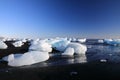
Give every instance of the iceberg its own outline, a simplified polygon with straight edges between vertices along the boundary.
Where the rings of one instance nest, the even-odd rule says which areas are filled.
[[[20,40],[25,43],[26,42],[28,41],[24,38],[25,39]]]
[[[120,46],[120,39],[104,39],[104,43],[115,46]]]
[[[101,59],[100,62],[107,62],[107,60],[105,59]]]
[[[78,39],[77,41],[81,43],[85,43],[86,42],[86,38],[82,39]]]
[[[18,66],[30,65],[41,62],[45,61],[49,59],[49,55],[48,52],[32,51],[28,51],[30,52],[27,52],[23,54],[16,57],[15,58],[14,54],[12,54],[8,55],[8,65],[11,66],[17,67]]]
[[[104,39],[104,43],[108,44],[112,44],[110,43],[114,40],[110,39]]]
[[[49,39],[51,40],[47,40],[46,42],[52,45],[60,41],[61,40],[53,39]]]
[[[31,42],[31,44],[29,48],[29,51],[34,51],[47,52],[52,52],[52,46],[49,44],[44,40],[39,40],[41,41],[35,41]]]
[[[53,48],[59,51],[65,51],[66,48],[70,42],[71,41],[65,40],[61,40],[53,44],[52,45]]]
[[[104,40],[100,39],[99,41],[98,39],[98,43],[104,43]]]
[[[2,41],[0,41],[0,49],[7,49],[8,46],[6,45],[7,44]]]
[[[12,41],[12,39],[11,38],[7,38],[6,41]]]
[[[78,40],[76,38],[71,38],[73,39],[70,41],[75,42]]]
[[[61,54],[63,55],[67,55],[71,56],[74,55],[74,48],[68,47],[64,52],[64,53]]]
[[[13,43],[14,47],[20,47],[25,44],[21,41],[17,41]]]
[[[76,43],[72,42],[70,43],[69,43],[67,47],[69,47],[73,48],[75,53],[78,54],[85,54],[87,50],[87,47],[86,46],[79,43]]]
[[[17,53],[19,54],[14,54],[15,59],[16,58],[22,56],[24,54],[21,54]],[[1,59],[4,61],[8,61],[8,56],[6,56]]]

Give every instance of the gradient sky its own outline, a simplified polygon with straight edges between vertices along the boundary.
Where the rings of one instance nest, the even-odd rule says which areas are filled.
[[[120,38],[120,0],[0,0],[0,36],[17,37],[58,37],[56,36],[62,37],[66,37],[64,36],[71,37],[79,37],[84,38],[82,37],[91,38]]]

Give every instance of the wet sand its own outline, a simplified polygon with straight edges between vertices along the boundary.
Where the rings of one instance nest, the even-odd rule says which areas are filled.
[[[15,68],[9,67],[0,69],[0,79],[3,80],[83,80],[88,79],[86,80],[90,79],[88,80],[106,79],[113,80],[118,79],[116,80],[120,79],[120,64],[106,63],[93,62],[91,63],[77,64],[61,65],[52,66],[46,67],[28,67],[30,66],[25,67],[21,67]]]

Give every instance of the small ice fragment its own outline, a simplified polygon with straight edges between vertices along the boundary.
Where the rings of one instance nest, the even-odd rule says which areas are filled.
[[[73,76],[78,74],[78,72],[74,71],[69,73],[71,74],[69,75]]]
[[[107,62],[107,60],[105,59],[101,59],[100,62]]]

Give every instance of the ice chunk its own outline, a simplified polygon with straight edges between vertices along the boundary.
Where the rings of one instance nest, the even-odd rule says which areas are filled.
[[[69,75],[73,76],[77,76],[78,74],[78,72],[73,71],[69,73],[71,74]]]
[[[112,44],[116,46],[120,46],[120,39],[113,39]]]
[[[0,41],[6,42],[5,41],[8,39],[4,38],[0,38]]]
[[[49,59],[49,55],[48,52],[32,51],[28,51],[30,52],[27,52],[18,57],[15,57],[13,54],[8,56],[8,65],[11,66],[19,66],[30,65],[41,62],[45,61]]]
[[[76,38],[71,38],[73,39],[70,41],[75,42],[78,40]]]
[[[87,50],[87,47],[86,46],[79,43],[75,43],[71,42],[72,43],[69,43],[68,47],[74,48],[74,52],[77,54],[85,54]]]
[[[115,46],[120,46],[120,39],[106,39],[103,41],[107,44]]]
[[[7,49],[8,46],[2,41],[0,41],[0,49]]]
[[[52,47],[59,51],[64,51],[70,42],[71,41],[64,40],[62,40],[57,42],[53,44],[52,43]]]
[[[78,39],[77,41],[81,43],[85,43],[86,42],[86,38],[82,39]]]
[[[112,44],[110,43],[114,40],[110,39],[104,39],[104,43],[108,44]]]
[[[65,52],[61,54],[63,55],[67,55],[72,56],[74,53],[74,48],[68,47],[65,51]]]
[[[17,39],[15,38],[11,39],[14,41],[17,41]]]
[[[47,52],[51,52],[52,50],[52,46],[43,40],[39,40],[41,41],[34,41],[32,42],[30,47],[29,48],[30,52],[32,49],[32,51],[36,51]]]
[[[25,43],[26,42],[28,41],[24,38],[25,39],[20,40]]]
[[[72,38],[68,38],[68,41],[72,41]]]
[[[14,60],[14,54],[10,54],[8,57],[8,61],[10,61]]]
[[[14,47],[20,47],[25,44],[21,41],[17,41],[13,43]]]
[[[98,43],[104,43],[104,40],[100,39],[99,41],[98,39]]]
[[[22,56],[24,54],[13,54],[15,55],[11,54],[16,58]],[[2,60],[7,61],[8,61],[8,56],[6,56],[2,58]]]
[[[46,42],[52,45],[55,44],[55,43],[60,41],[61,40],[53,39],[49,39],[51,40],[47,40]]]
[[[12,39],[11,38],[7,38],[6,41],[12,41]]]
[[[100,62],[107,62],[107,60],[105,59],[101,59]]]
[[[29,42],[33,40],[29,38],[25,39]]]

